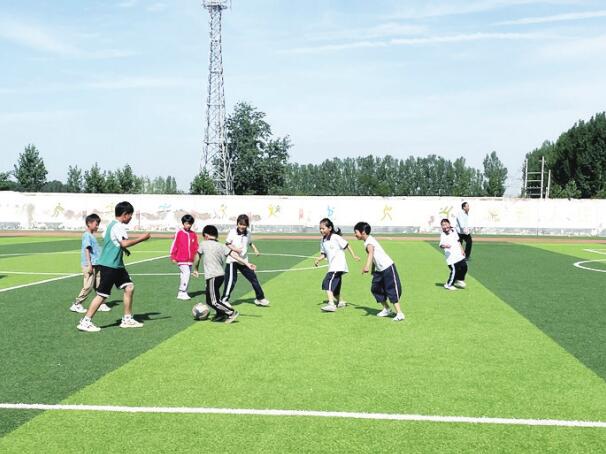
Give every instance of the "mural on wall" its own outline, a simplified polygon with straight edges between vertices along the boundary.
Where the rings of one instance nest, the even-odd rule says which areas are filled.
[[[317,197],[207,196],[181,195],[177,196],[149,195],[118,196],[111,194],[38,194],[4,191],[0,203],[0,229],[37,229],[82,230],[85,215],[95,212],[102,218],[102,225],[107,225],[114,217],[115,204],[127,198],[135,207],[135,218],[129,228],[154,231],[173,231],[181,225],[180,220],[184,214],[191,214],[196,220],[196,230],[208,223],[215,223],[222,228],[235,224],[237,215],[247,213],[257,231],[280,229],[284,231],[303,231],[315,226],[322,217],[330,217],[349,234],[354,224],[364,218],[376,231],[438,233],[440,218],[452,218],[462,199],[455,197],[417,197],[395,198],[355,197],[322,198]],[[540,229],[541,233],[565,234],[606,235],[606,200],[600,199],[571,201],[564,199],[489,199],[473,198],[468,200],[471,206],[471,222],[476,233],[526,233]]]

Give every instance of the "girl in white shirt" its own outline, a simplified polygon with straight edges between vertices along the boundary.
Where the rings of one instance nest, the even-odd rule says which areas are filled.
[[[327,259],[329,263],[329,269],[322,283],[322,289],[327,292],[328,303],[320,309],[326,312],[335,312],[338,308],[342,308],[346,306],[346,302],[341,297],[341,289],[342,277],[348,270],[344,250],[348,249],[356,261],[360,259],[355,254],[348,242],[341,235],[341,229],[336,229],[332,221],[326,217],[320,221],[320,232],[322,236],[320,256],[315,261],[315,267],[324,259]],[[339,304],[334,304],[336,299]]]
[[[459,240],[459,236],[456,231],[452,228],[449,219],[446,218],[441,220],[440,224],[442,229],[439,246],[444,250],[446,262],[449,268],[450,272],[448,279],[444,286],[448,290],[455,290],[467,287],[464,281],[468,269],[464,250]]]

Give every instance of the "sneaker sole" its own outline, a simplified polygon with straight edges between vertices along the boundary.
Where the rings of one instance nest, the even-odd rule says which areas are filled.
[[[142,328],[144,326],[143,324],[139,325],[122,325],[121,323],[120,328]]]
[[[237,319],[240,314],[238,313],[240,312],[236,312],[235,315],[232,316],[227,318],[224,322],[226,324],[230,324]]]
[[[90,329],[82,328],[79,326],[77,326],[77,329],[82,332],[98,332],[101,330],[99,329]]]

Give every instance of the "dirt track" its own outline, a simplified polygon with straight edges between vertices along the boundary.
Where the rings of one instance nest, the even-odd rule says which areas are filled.
[[[473,242],[503,242],[526,243],[599,243],[606,244],[606,238],[585,238],[535,236],[484,236],[474,235]],[[50,231],[0,231],[0,237],[26,237],[30,236],[34,237],[81,237],[82,232]],[[306,235],[294,234],[290,235],[286,234],[255,234],[255,239],[260,240],[274,239],[281,240],[319,240],[319,235],[310,234]],[[432,236],[426,235],[413,236],[383,235],[379,234],[375,237],[383,241],[436,241],[440,238],[437,234]],[[155,233],[151,232],[153,238],[161,238],[166,239],[173,238],[174,234],[170,233],[162,232]],[[348,239],[353,240],[353,235],[343,235]]]

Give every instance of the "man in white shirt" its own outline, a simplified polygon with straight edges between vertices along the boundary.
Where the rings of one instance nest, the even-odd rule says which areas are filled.
[[[459,237],[456,231],[452,228],[449,220],[446,218],[441,220],[441,225],[442,231],[439,246],[444,250],[446,262],[449,268],[450,272],[448,279],[444,286],[448,290],[457,290],[457,288],[465,288],[466,284],[464,282],[468,267],[465,258],[465,254],[459,241]]]
[[[472,246],[472,242],[471,229],[469,221],[469,206],[468,202],[463,202],[461,206],[462,209],[463,210],[456,215],[456,231],[458,235],[460,244],[461,243],[465,242],[465,256],[468,261],[471,255]]]

